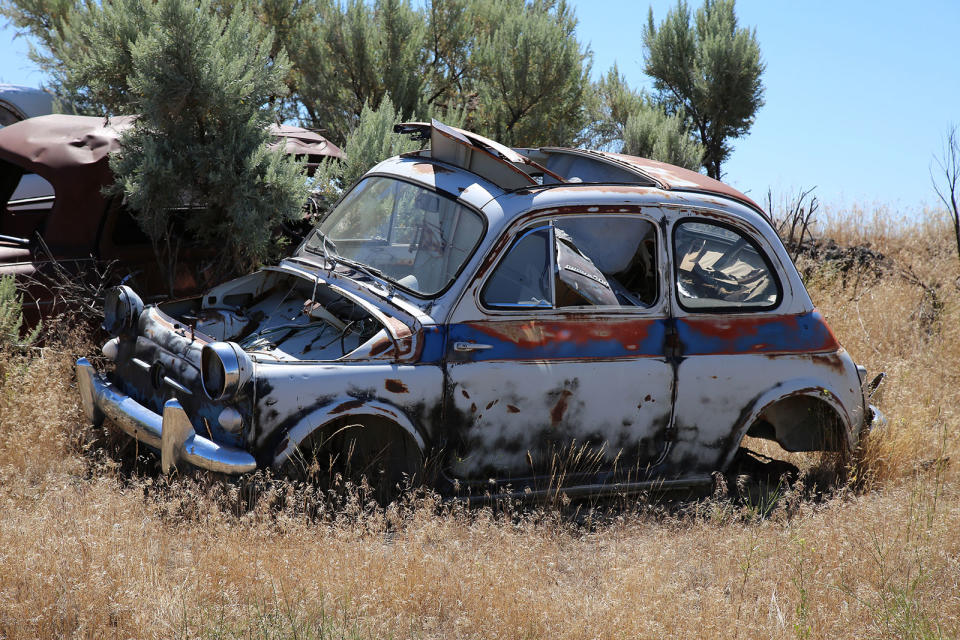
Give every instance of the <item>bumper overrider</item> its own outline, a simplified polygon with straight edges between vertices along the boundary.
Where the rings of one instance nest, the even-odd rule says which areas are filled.
[[[95,425],[100,425],[105,417],[122,430],[139,441],[161,452],[161,468],[165,474],[182,462],[201,468],[228,474],[239,474],[253,471],[256,467],[256,461],[250,453],[238,448],[221,445],[207,438],[197,434],[186,413],[178,400],[172,399],[165,403],[162,416],[145,407],[123,392],[97,372],[86,358],[80,358],[76,364],[78,387],[84,411],[88,419]]]

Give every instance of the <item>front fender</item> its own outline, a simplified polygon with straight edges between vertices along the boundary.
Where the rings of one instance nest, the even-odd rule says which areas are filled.
[[[398,406],[375,400],[362,400],[349,396],[342,396],[307,415],[289,430],[274,456],[272,466],[277,467],[287,460],[301,443],[313,433],[335,421],[345,418],[376,418],[383,419],[397,426],[409,435],[421,452],[425,452],[425,440],[411,421]]]

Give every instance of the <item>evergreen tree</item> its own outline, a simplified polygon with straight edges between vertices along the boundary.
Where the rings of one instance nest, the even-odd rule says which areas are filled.
[[[395,109],[390,96],[386,94],[376,110],[368,104],[362,109],[357,126],[348,135],[343,148],[345,159],[340,162],[324,162],[318,170],[314,177],[315,194],[319,196],[322,205],[330,206],[348,188],[361,178],[369,169],[382,160],[403,153],[420,149],[420,144],[409,137],[394,133],[393,126],[402,120],[402,113]]]
[[[695,171],[699,170],[703,153],[703,147],[692,139],[681,117],[667,114],[656,106],[645,105],[638,110],[630,114],[624,127],[622,153],[639,156],[673,164]]]
[[[347,134],[357,125],[365,105],[376,110],[387,93],[405,118],[410,118],[421,108],[424,85],[424,71],[426,26],[423,15],[414,10],[408,0],[378,0],[372,4],[359,0],[350,0],[342,7],[336,2],[327,3],[317,16],[317,37],[300,45],[306,48],[301,65],[303,84],[298,89],[310,126],[322,129],[327,137],[339,145],[344,144]]]
[[[570,145],[578,140],[586,124],[584,100],[589,91],[590,53],[582,50],[575,36],[576,18],[564,0],[534,0],[528,3],[521,0],[493,0],[483,8],[486,23],[492,26],[491,32],[480,40],[473,55],[476,66],[474,85],[479,103],[475,129],[505,144],[517,146]]]
[[[234,10],[227,19],[213,14],[209,0],[160,0],[145,6],[145,26],[129,49],[131,68],[126,107],[139,116],[132,128],[123,134],[121,151],[111,156],[110,165],[117,179],[115,189],[122,192],[160,255],[172,290],[178,253],[186,242],[218,250],[208,269],[209,277],[218,279],[235,272],[242,272],[275,256],[278,249],[274,232],[282,222],[298,217],[307,193],[300,166],[279,151],[267,152],[267,127],[276,113],[265,106],[270,96],[282,93],[286,59],[282,53],[271,59],[268,55],[273,42],[270,33],[246,10]]]
[[[274,258],[279,249],[275,232],[283,222],[299,217],[307,192],[300,165],[280,152],[267,152],[267,125],[276,120],[291,74],[285,52],[274,40],[263,2],[258,17],[244,7],[227,2],[168,0],[146,3],[135,0],[105,0],[99,3],[61,0],[20,0],[4,3],[3,11],[17,27],[34,32],[39,46],[31,54],[51,76],[52,89],[81,112],[100,115],[140,114],[133,127],[122,136],[122,151],[110,158],[117,181],[113,191],[122,193],[156,249],[172,292],[178,256],[186,244],[204,251],[216,248],[216,258],[210,262],[206,274],[212,279],[247,270],[259,262]]]
[[[82,3],[75,0],[19,0],[2,4],[2,12],[19,28],[28,30],[36,39],[38,46],[31,42],[30,56],[49,76],[49,87],[63,104],[69,104],[75,112],[92,115],[124,113],[127,105],[126,94],[131,67],[130,50],[133,42],[146,25],[146,5],[133,0],[111,0],[101,3]]]
[[[645,72],[652,77],[660,98],[672,113],[682,113],[698,136],[704,148],[703,165],[711,177],[720,179],[722,164],[731,152],[729,140],[745,135],[753,123],[756,112],[763,104],[763,87],[761,78],[764,68],[755,31],[738,27],[734,10],[735,0],[706,0],[692,21],[686,1],[679,0],[677,7],[669,12],[659,28],[655,25],[651,8],[643,35],[646,65]]]
[[[618,67],[615,63],[591,88],[595,98],[589,104],[589,145],[595,148],[606,148],[623,141],[626,122],[630,115],[646,107],[649,101],[645,93],[637,91],[628,86],[624,77],[620,73]]]
[[[606,148],[677,165],[696,171],[700,168],[704,149],[692,136],[681,114],[667,114],[662,106],[654,102],[643,92],[636,91],[629,87],[615,64],[593,87],[597,98],[591,110],[590,139],[591,145],[598,148]]]

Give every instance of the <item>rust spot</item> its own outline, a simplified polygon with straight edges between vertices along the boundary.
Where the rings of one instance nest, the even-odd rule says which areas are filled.
[[[465,389],[461,388],[461,392],[464,398],[469,399],[470,397],[468,393]]]
[[[452,173],[452,170],[442,166],[425,163],[417,163],[413,165],[413,171],[417,173],[424,174]]]
[[[555,426],[561,422],[568,406],[568,400],[572,393],[569,389],[564,389],[561,394],[559,399],[551,410],[551,423]]]
[[[342,403],[333,409],[331,410],[330,414],[333,415],[345,412],[359,407],[363,405],[363,401],[358,399],[347,401]]]
[[[402,381],[395,379],[385,379],[385,388],[389,391],[395,393],[408,393],[408,388]]]
[[[393,347],[393,343],[388,339],[384,339],[379,341],[372,346],[370,350],[370,356],[377,356],[387,351]]]
[[[652,399],[651,395],[647,394],[644,399],[644,401],[648,402],[652,401]]]
[[[477,405],[474,403],[472,403],[470,409],[471,413],[476,413],[477,409]]]
[[[510,413],[519,413],[520,409],[514,405],[508,404],[507,407],[507,411]]]
[[[490,409],[500,401],[496,399],[486,405],[486,410],[488,410]]]
[[[815,355],[811,357],[812,361],[817,364],[823,365],[830,369],[836,373],[841,375],[845,374],[845,368],[843,359],[836,353],[829,353],[831,354]]]
[[[637,409],[641,409],[643,405],[642,401],[641,403],[640,401],[637,406]]]

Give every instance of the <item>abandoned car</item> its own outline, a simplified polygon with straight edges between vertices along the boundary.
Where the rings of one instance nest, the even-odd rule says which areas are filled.
[[[115,288],[105,302],[104,326],[115,336],[102,347],[110,372],[98,372],[87,358],[77,361],[78,384],[87,418],[98,424],[105,419],[159,453],[162,470],[189,465],[235,475],[266,467],[331,471],[352,460],[374,486],[392,487],[407,478],[456,493],[538,495],[560,488],[572,495],[700,485],[731,463],[744,435],[775,440],[787,451],[848,450],[881,414],[869,405],[870,384],[815,309],[785,249],[762,212],[747,196],[702,175],[658,162],[616,154],[560,148],[517,149],[435,122],[398,125],[398,131],[429,141],[429,148],[382,161],[345,194],[288,260],[216,287],[199,297],[147,307],[129,287]]]
[[[121,116],[110,118],[55,114],[29,118],[0,128],[0,201],[5,205],[0,211],[0,275],[14,274],[26,287],[24,312],[30,323],[63,310],[66,302],[56,290],[58,269],[77,280],[100,284],[101,273],[110,266],[116,282],[128,277],[139,283],[144,297],[169,292],[157,270],[154,249],[120,196],[108,196],[102,191],[115,180],[109,166],[109,154],[120,149],[120,135],[133,124],[133,116]],[[286,153],[302,159],[309,173],[314,170],[322,159],[343,157],[341,150],[318,134],[298,127],[271,126],[272,147],[282,147]],[[185,295],[203,290],[196,277],[197,255],[185,255],[174,279],[176,294]]]

